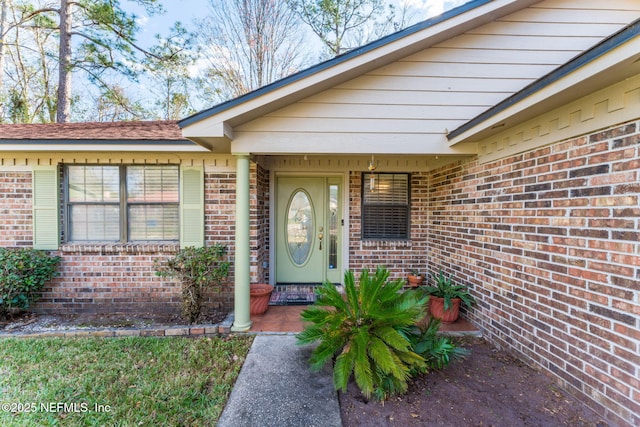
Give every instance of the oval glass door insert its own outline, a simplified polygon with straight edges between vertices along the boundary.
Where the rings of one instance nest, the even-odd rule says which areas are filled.
[[[286,239],[288,246],[290,256],[294,264],[301,266],[308,260],[311,251],[314,232],[314,215],[310,198],[304,190],[299,189],[294,192],[290,200],[287,211],[287,216]]]

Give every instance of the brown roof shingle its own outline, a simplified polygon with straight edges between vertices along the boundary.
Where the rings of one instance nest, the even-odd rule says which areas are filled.
[[[133,121],[131,122],[103,122],[32,124],[0,124],[0,140],[153,140],[186,141],[176,121]]]

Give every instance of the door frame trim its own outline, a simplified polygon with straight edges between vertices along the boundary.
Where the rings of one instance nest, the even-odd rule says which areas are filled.
[[[280,177],[316,178],[321,177],[325,178],[332,177],[337,177],[341,179],[342,191],[342,217],[344,221],[344,225],[342,228],[342,269],[340,273],[341,279],[345,273],[349,268],[349,203],[348,172],[301,172],[277,171],[271,170],[269,182],[269,241],[270,245],[269,250],[269,281],[271,285],[276,285],[276,223],[277,179]]]

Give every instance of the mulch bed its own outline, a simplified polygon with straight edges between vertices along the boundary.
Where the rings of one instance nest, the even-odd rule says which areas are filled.
[[[407,394],[392,398],[386,402],[366,401],[353,382],[349,385],[347,392],[339,394],[343,423],[345,427],[366,426],[526,426],[608,426],[602,417],[561,389],[548,377],[532,369],[519,360],[496,349],[483,339],[464,338],[462,346],[471,350],[471,355],[462,361],[457,361],[441,371],[434,371],[413,381]]]

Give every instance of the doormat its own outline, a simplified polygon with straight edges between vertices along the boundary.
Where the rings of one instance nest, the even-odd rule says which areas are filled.
[[[316,285],[276,285],[270,299],[269,305],[310,305],[314,303],[316,298],[315,293]]]

